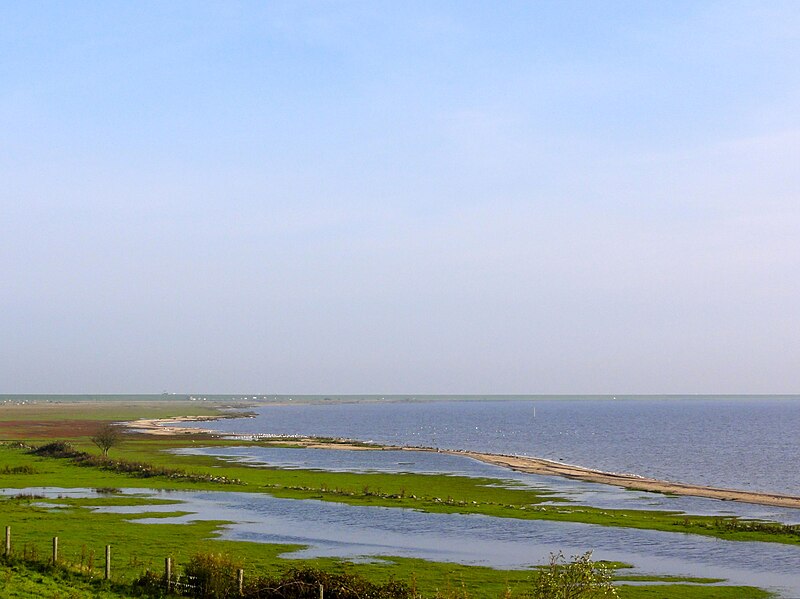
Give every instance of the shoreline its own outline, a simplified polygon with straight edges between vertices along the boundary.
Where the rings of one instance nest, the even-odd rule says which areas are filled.
[[[737,490],[654,479],[631,474],[623,474],[611,473],[578,466],[564,464],[539,458],[512,456],[465,451],[444,450],[443,452],[455,455],[464,455],[483,462],[526,473],[555,476],[621,487],[632,490],[684,496],[689,496],[770,506],[800,509],[800,497],[774,493]]]
[[[172,436],[186,434],[204,434],[209,435],[220,433],[213,429],[176,426],[169,426],[164,423],[171,422],[204,422],[217,420],[225,416],[178,416],[167,418],[146,418],[125,422],[119,424],[129,431],[135,433],[159,436]]]
[[[632,490],[684,496],[689,496],[769,506],[800,509],[800,497],[776,493],[738,490],[660,480],[631,474],[614,473],[533,457],[497,454],[463,450],[441,449],[426,447],[400,446],[369,444],[353,440],[324,440],[300,436],[260,435],[225,435],[231,438],[250,441],[263,440],[290,443],[309,448],[351,450],[390,450],[434,452],[466,457],[496,466],[516,471],[539,475],[554,476],[620,487]],[[136,432],[160,436],[175,436],[187,434],[221,435],[219,431],[211,429],[164,425],[168,422],[203,422],[217,420],[215,416],[186,416],[182,417],[155,419],[142,419],[125,423],[125,427]]]

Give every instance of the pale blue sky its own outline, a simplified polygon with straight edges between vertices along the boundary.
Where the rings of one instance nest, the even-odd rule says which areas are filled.
[[[0,7],[0,392],[517,393],[800,393],[800,2],[309,2],[5,2]]]

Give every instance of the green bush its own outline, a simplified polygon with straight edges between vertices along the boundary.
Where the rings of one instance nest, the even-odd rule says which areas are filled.
[[[204,599],[221,599],[229,597],[239,596],[237,580],[237,570],[242,566],[225,553],[199,553],[194,555],[184,569],[186,582],[194,587],[192,596]]]
[[[30,451],[31,454],[43,457],[49,457],[64,458],[75,457],[81,454],[68,442],[62,441],[55,441],[31,450]]]
[[[255,599],[318,599],[320,586],[323,586],[325,599],[413,599],[415,595],[407,584],[392,580],[382,584],[376,584],[359,575],[350,573],[332,573],[313,568],[292,568],[279,577],[261,577],[248,582],[243,596]]]
[[[237,570],[242,566],[225,554],[211,553],[200,553],[193,556],[184,569],[184,574],[172,581],[172,591],[181,595],[207,599],[224,599],[243,597],[247,599],[319,599],[321,586],[324,590],[324,599],[417,599],[417,595],[409,585],[393,580],[381,584],[372,582],[360,575],[351,573],[333,573],[309,567],[292,568],[276,576],[245,576],[241,596],[238,587]],[[140,593],[157,594],[163,591],[166,585],[163,577],[149,572],[133,583]]]
[[[551,554],[550,563],[541,570],[535,579],[532,595],[533,599],[583,599],[614,598],[618,596],[612,582],[610,570],[603,564],[591,561],[592,552],[590,551],[580,556],[573,556],[571,562],[567,562],[562,552]]]

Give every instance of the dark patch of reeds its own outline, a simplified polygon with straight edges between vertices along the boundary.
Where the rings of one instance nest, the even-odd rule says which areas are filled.
[[[28,493],[20,493],[14,496],[10,499],[22,501],[27,501],[40,500],[45,499],[45,496],[36,494]]]
[[[37,474],[38,472],[33,466],[29,465],[25,465],[13,466],[6,465],[0,470],[0,474],[8,475],[31,474]]]
[[[324,590],[324,599],[414,599],[418,596],[409,584],[392,580],[385,583],[374,583],[355,573],[334,573],[308,567],[292,568],[282,574],[274,576],[246,576],[240,595],[237,574],[240,564],[225,554],[201,553],[193,556],[182,574],[170,582],[172,590],[181,595],[203,599],[224,599],[238,597],[249,599],[319,599],[321,586]],[[165,577],[152,573],[147,573],[133,584],[143,590],[155,591],[166,586]]]
[[[687,527],[700,527],[708,529],[729,532],[749,532],[778,535],[786,535],[800,538],[800,525],[791,525],[774,522],[767,522],[748,520],[743,520],[734,517],[730,518],[716,518],[709,520],[698,521],[687,517],[677,523]]]
[[[75,457],[83,453],[78,451],[69,442],[63,441],[54,441],[47,444],[31,449],[30,453],[34,455],[42,457],[65,458]]]

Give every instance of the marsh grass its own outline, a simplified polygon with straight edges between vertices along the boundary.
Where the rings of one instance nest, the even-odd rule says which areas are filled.
[[[736,517],[717,517],[700,519],[686,516],[680,520],[679,524],[687,529],[697,528],[719,532],[723,535],[730,533],[779,536],[793,538],[800,542],[800,525],[790,525],[773,522],[743,519]]]
[[[244,485],[242,481],[208,473],[191,473],[182,469],[156,465],[146,462],[109,458],[106,454],[98,455],[78,450],[70,442],[60,441],[55,441],[30,450],[29,453],[38,457],[69,459],[76,465],[101,469],[141,478],[153,478],[158,477],[176,480],[182,480],[194,483],[204,483],[208,482],[227,485]],[[103,489],[114,489],[111,487],[99,487]]]
[[[163,450],[181,446],[178,439],[148,440],[120,447],[121,458],[113,460],[85,451],[91,444],[51,443],[30,453],[19,447],[0,444],[0,466],[17,467],[26,465],[37,470],[38,474],[3,477],[5,487],[53,486],[98,488],[103,487],[124,488],[141,487],[141,478],[148,479],[147,486],[154,489],[217,490],[235,490],[241,492],[267,492],[273,496],[294,499],[316,499],[350,504],[408,508],[434,513],[463,513],[532,520],[537,519],[698,534],[733,540],[800,544],[800,537],[795,530],[776,523],[754,526],[744,519],[731,526],[717,524],[729,520],[667,511],[602,509],[578,505],[539,491],[499,487],[496,480],[444,475],[322,472],[309,470],[284,470],[252,467],[204,456],[174,455]],[[241,444],[216,439],[208,444],[215,446]]]
[[[12,466],[7,465],[3,466],[0,470],[0,474],[7,475],[30,475],[39,473],[37,469],[30,465],[26,465]]]

